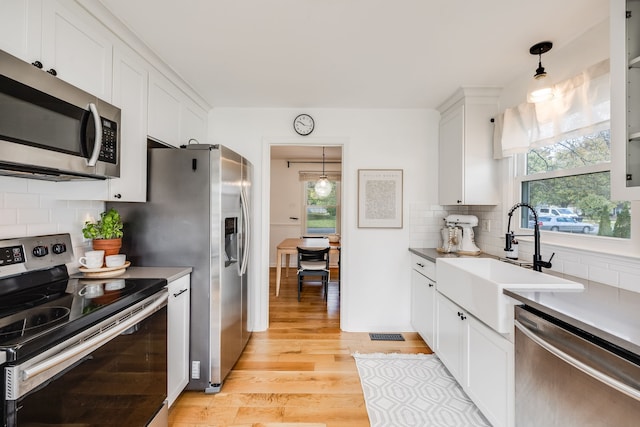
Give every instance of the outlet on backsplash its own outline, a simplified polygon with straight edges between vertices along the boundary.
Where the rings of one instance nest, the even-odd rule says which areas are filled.
[[[489,219],[482,219],[480,222],[480,226],[481,231],[486,232],[490,232],[491,230],[491,223]]]

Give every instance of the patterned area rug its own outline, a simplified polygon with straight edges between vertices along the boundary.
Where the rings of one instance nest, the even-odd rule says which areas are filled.
[[[383,354],[364,354],[354,353],[355,358],[364,394],[371,427],[434,426],[441,427],[487,427],[491,426],[435,355]]]

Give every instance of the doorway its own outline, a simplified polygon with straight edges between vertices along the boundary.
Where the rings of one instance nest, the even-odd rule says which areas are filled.
[[[281,145],[277,144],[270,145],[270,187],[269,254],[270,287],[269,291],[270,311],[272,302],[282,303],[283,298],[290,299],[297,296],[297,281],[295,255],[290,258],[288,276],[284,273],[287,269],[283,268],[280,296],[275,301],[275,283],[276,249],[278,244],[289,238],[299,238],[303,236],[317,236],[340,235],[342,224],[342,145]],[[339,274],[340,251],[332,251],[331,262],[331,278],[329,288],[328,310],[339,316],[340,291]],[[319,197],[314,190],[316,181],[322,176],[326,176],[332,187],[329,196]],[[317,304],[325,304],[317,290],[310,287],[303,295],[301,302],[317,297]]]

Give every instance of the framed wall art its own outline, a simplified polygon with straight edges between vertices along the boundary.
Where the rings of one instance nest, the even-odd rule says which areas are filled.
[[[403,228],[403,169],[358,169],[358,228]]]

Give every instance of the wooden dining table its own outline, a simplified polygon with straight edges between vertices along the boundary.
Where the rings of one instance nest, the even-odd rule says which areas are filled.
[[[340,242],[331,243],[328,238],[287,238],[277,245],[276,262],[276,296],[279,296],[283,259],[283,255],[284,257],[285,274],[288,278],[290,258],[292,254],[297,255],[297,246],[306,249],[321,249],[330,247],[330,253],[335,253],[339,254],[340,248]]]

